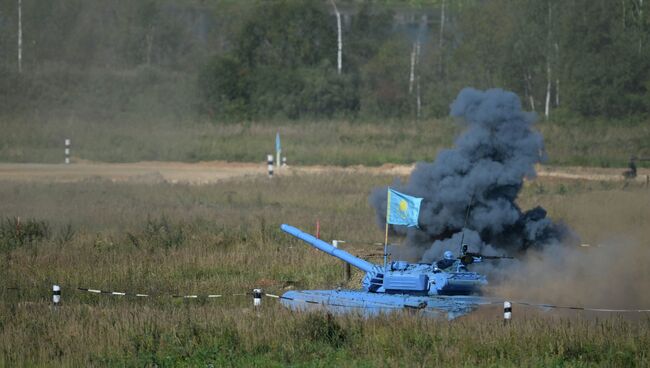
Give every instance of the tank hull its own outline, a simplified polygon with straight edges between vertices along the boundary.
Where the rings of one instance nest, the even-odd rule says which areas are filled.
[[[470,313],[481,305],[492,303],[488,299],[478,296],[422,296],[403,294],[387,294],[371,293],[360,290],[305,290],[301,291],[288,291],[281,296],[281,303],[290,309],[299,311],[314,310],[324,310],[336,314],[358,314],[365,317],[370,317],[385,314],[400,312],[422,313],[432,317],[445,317],[450,320]]]

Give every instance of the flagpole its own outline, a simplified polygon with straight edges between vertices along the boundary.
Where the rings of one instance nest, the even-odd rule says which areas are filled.
[[[389,224],[390,202],[390,187],[388,187],[387,194],[387,210],[386,217],[385,232],[384,253],[384,273],[386,273],[387,267],[387,253],[388,231]]]
[[[385,230],[385,234],[384,253],[384,272],[386,272],[387,268],[387,251],[388,233],[388,222],[386,222]]]
[[[414,197],[395,191],[388,187],[387,190],[387,204],[385,230],[384,253],[384,272],[387,273],[388,256],[388,252],[387,248],[388,244],[388,234],[389,224],[397,225],[401,225],[409,227],[418,227],[418,221],[420,208],[423,198]],[[395,203],[391,198],[391,194],[393,194],[397,197],[397,201]],[[392,205],[395,205],[395,212],[393,212]],[[393,218],[396,214],[397,218]]]

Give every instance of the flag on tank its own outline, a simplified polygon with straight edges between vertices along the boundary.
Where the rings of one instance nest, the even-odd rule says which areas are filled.
[[[399,225],[404,225],[410,227],[418,227],[418,220],[421,202],[422,202],[422,198],[418,198],[401,193],[390,188],[388,188],[387,209],[387,214],[386,221],[388,224]]]

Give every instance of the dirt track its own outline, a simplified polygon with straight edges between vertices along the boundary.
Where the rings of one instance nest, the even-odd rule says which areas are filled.
[[[266,163],[233,163],[216,161],[195,163],[163,162],[110,163],[77,162],[69,165],[59,164],[36,164],[0,163],[0,180],[35,182],[66,182],[91,181],[95,179],[110,180],[115,182],[170,183],[206,184],[233,178],[260,176],[266,175]],[[393,165],[387,164],[380,167],[353,166],[347,167],[321,166],[295,166],[276,169],[275,174],[280,176],[297,173],[363,173],[383,175],[406,176],[412,171],[414,165]],[[623,181],[623,168],[608,168],[562,167],[539,166],[537,170],[540,177],[603,181]],[[650,170],[641,169],[635,180],[646,183]]]

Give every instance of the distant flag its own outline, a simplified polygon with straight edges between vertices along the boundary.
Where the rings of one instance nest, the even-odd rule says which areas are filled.
[[[404,225],[410,227],[418,227],[418,219],[422,198],[412,197],[389,188],[388,187],[387,202],[387,213],[386,220],[387,224],[400,225]]]
[[[280,136],[278,131],[276,134],[276,166],[279,168],[281,165],[281,149]]]

